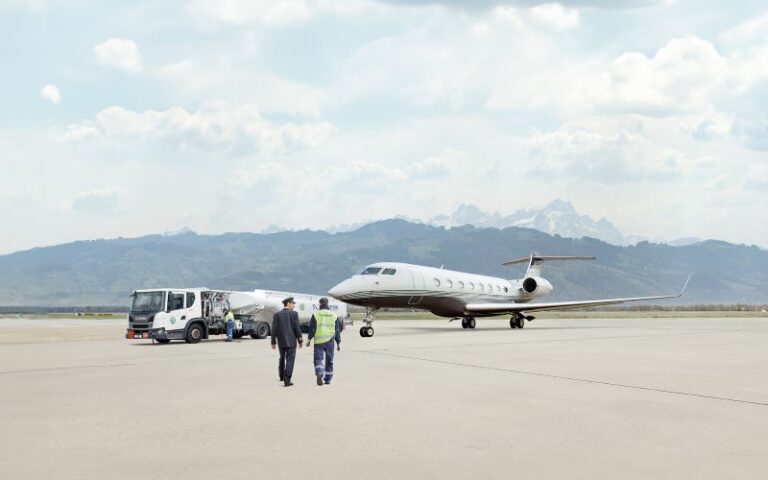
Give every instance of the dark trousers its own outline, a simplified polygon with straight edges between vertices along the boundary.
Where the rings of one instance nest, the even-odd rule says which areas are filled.
[[[316,376],[323,376],[325,383],[330,383],[333,376],[334,364],[335,343],[334,339],[320,345],[316,344],[314,346],[314,366]]]
[[[279,349],[280,354],[279,363],[279,377],[284,380],[285,383],[289,383],[293,372],[296,355],[296,347],[284,347],[280,346]]]

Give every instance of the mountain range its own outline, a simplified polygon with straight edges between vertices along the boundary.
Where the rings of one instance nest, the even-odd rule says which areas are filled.
[[[477,227],[490,227],[502,229],[509,227],[518,227],[531,228],[554,235],[572,238],[593,237],[615,245],[635,243],[632,238],[626,237],[609,221],[604,218],[595,220],[589,216],[577,213],[572,204],[568,201],[557,199],[542,208],[538,209],[521,209],[509,215],[485,212],[473,205],[462,205],[450,216],[442,215],[434,217],[426,221],[427,224],[451,228],[459,226],[470,225]]]
[[[213,288],[245,290],[256,288],[321,293],[367,264],[379,261],[399,261],[512,278],[523,276],[525,267],[507,268],[501,262],[535,252],[552,255],[596,255],[598,262],[547,263],[542,273],[556,286],[550,300],[581,299],[676,292],[690,272],[695,274],[686,294],[678,303],[768,303],[768,251],[756,247],[709,240],[682,247],[645,242],[630,246],[617,246],[591,237],[567,238],[523,227],[483,228],[468,226],[445,228],[397,219],[375,222],[349,232],[299,231],[267,234],[233,233],[218,235],[200,235],[190,232],[129,238],[84,241],[23,251],[0,256],[0,306],[127,305],[131,291],[141,288],[207,286]]]
[[[503,215],[497,212],[487,212],[474,205],[462,204],[450,215],[442,214],[426,219],[420,219],[402,216],[396,218],[411,222],[448,228],[467,226],[502,229],[510,227],[530,228],[554,235],[571,238],[591,237],[616,245],[632,245],[642,241],[651,241],[680,246],[699,242],[703,239],[694,237],[666,240],[622,233],[612,222],[605,218],[595,219],[589,216],[578,213],[570,201],[560,199],[556,199],[543,207],[520,209],[509,215]],[[331,233],[352,231],[372,222],[334,226],[325,230]],[[274,233],[282,230],[273,224],[262,233]]]

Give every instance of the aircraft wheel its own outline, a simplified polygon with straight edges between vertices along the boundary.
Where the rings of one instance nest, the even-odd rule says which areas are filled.
[[[524,317],[520,316],[522,317],[518,317],[516,324],[517,328],[521,329],[524,328],[524,324],[525,320]]]
[[[367,327],[366,328],[366,335],[367,337],[371,337],[374,335],[374,331],[373,327],[369,327],[371,326]]]
[[[468,328],[468,322],[466,318],[463,318],[461,322],[462,326],[463,330],[464,329]]]
[[[467,324],[468,328],[473,329],[475,328],[476,324],[476,322],[474,318],[469,318]]]
[[[517,325],[516,320],[514,317],[510,319],[510,328],[517,328]]]

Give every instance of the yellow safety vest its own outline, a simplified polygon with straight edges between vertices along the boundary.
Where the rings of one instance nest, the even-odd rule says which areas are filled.
[[[234,314],[230,311],[224,316],[225,321],[234,321],[235,319]]]
[[[314,340],[315,340],[315,345],[324,344],[331,340],[336,335],[335,325],[337,317],[336,314],[329,310],[323,309],[314,312],[313,314],[317,324]]]

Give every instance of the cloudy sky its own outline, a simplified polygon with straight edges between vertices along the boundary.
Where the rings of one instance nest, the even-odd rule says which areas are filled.
[[[189,227],[198,232],[260,231],[272,224],[290,228],[315,228],[401,215],[425,219],[467,203],[505,214],[560,198],[570,200],[579,212],[612,220],[624,233],[665,238],[696,236],[768,246],[768,6],[765,1],[673,0],[568,0],[558,4],[524,0],[259,0],[96,2],[81,0],[0,0],[0,157],[4,221],[0,253],[83,239],[142,235]]]

